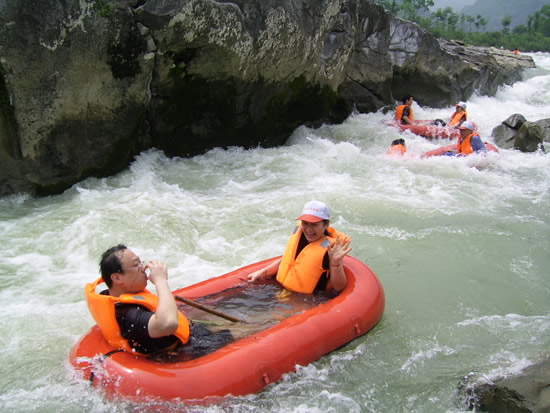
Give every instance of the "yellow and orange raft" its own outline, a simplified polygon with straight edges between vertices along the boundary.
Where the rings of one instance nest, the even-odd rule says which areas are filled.
[[[385,297],[381,283],[369,267],[355,258],[347,256],[343,261],[348,284],[339,295],[324,302],[273,324],[269,327],[234,341],[210,354],[190,360],[174,362],[157,361],[117,350],[107,343],[97,326],[92,327],[87,334],[76,343],[70,354],[70,363],[96,386],[103,389],[108,398],[120,397],[140,402],[159,400],[182,401],[245,395],[261,391],[269,384],[277,381],[286,373],[294,371],[297,365],[306,365],[366,333],[382,319],[385,303]],[[247,275],[278,258],[271,258],[179,290],[173,293],[194,300],[224,291],[231,291],[247,282]]]

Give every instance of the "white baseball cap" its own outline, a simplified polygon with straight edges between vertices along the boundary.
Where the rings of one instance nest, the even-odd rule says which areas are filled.
[[[304,205],[301,216],[295,220],[300,220],[315,223],[324,220],[330,220],[330,211],[328,207],[325,203],[318,201],[313,200],[309,202]]]
[[[468,121],[464,121],[459,128],[460,129],[468,129],[472,131],[474,130],[474,127],[472,123]]]
[[[460,107],[465,110],[466,110],[467,104],[465,102],[461,101],[456,104],[455,105],[455,106]]]

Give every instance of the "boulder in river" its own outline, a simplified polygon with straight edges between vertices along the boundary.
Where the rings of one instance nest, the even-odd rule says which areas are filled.
[[[517,149],[523,152],[534,152],[538,150],[544,142],[550,142],[550,118],[540,120],[533,122],[527,121],[523,115],[519,114],[513,114],[493,129],[491,134],[497,146],[504,149]]]
[[[501,378],[488,383],[475,384],[467,389],[470,408],[478,412],[497,413],[546,413],[550,412],[550,358],[529,366],[520,373],[510,376]]]

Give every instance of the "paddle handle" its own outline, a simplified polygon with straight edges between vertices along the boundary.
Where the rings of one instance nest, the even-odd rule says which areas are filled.
[[[199,309],[210,313],[230,321],[235,322],[247,323],[246,321],[232,316],[221,312],[211,308],[198,303],[192,300],[176,295],[174,295],[175,299],[189,305]]]

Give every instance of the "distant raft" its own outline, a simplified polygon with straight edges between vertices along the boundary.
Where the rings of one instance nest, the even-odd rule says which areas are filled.
[[[424,158],[444,155],[448,153],[452,153],[456,154],[457,150],[457,144],[453,144],[451,145],[447,145],[431,151],[426,152],[421,155],[421,158]],[[488,152],[494,152],[498,153],[499,151],[497,147],[487,142],[484,142]]]
[[[409,131],[414,134],[421,136],[428,139],[458,139],[460,135],[460,132],[458,128],[439,124],[434,120],[422,120],[416,121],[412,124],[401,124],[401,122],[393,120],[384,122],[389,126],[397,127],[401,132]],[[477,130],[476,126],[475,130]]]
[[[307,365],[369,331],[381,320],[386,302],[381,283],[369,267],[357,259],[348,256],[343,259],[348,284],[340,294],[279,321],[269,313],[265,316],[274,318],[271,326],[234,341],[207,355],[183,361],[172,362],[142,357],[115,349],[108,344],[96,324],[74,347],[70,354],[70,362],[80,373],[96,387],[101,388],[109,398],[123,398],[139,402],[201,400],[216,400],[226,395],[240,396],[259,392],[271,383],[278,381],[286,373],[295,371],[297,365]],[[250,288],[247,279],[248,275],[276,259],[276,257],[231,272],[176,291],[176,295],[195,300],[214,295],[232,294],[240,288]],[[298,294],[300,299],[311,299],[311,295]]]

